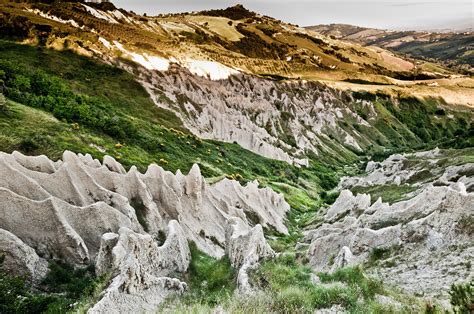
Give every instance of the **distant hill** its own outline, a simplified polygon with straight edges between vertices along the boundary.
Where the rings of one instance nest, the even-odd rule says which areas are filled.
[[[418,58],[441,61],[452,67],[460,67],[471,70],[474,65],[474,34],[471,32],[433,32],[411,31],[395,31],[367,28],[343,24],[332,24],[307,27],[308,29],[336,39],[341,39],[361,44],[367,46],[376,46]]]
[[[359,44],[349,43],[318,34],[285,22],[250,11],[240,5],[224,9],[190,13],[168,14],[153,17],[140,15],[117,8],[111,3],[91,3],[85,4],[80,1],[57,2],[53,5],[47,4],[48,0],[44,0],[40,3],[22,4],[12,3],[0,4],[0,30],[4,37],[22,39],[35,37],[44,44],[58,48],[63,46],[64,38],[67,37],[68,49],[79,50],[86,54],[109,54],[116,49],[114,41],[121,42],[124,48],[137,53],[141,53],[179,60],[192,59],[213,60],[246,73],[275,78],[301,78],[328,77],[332,80],[354,78],[387,83],[387,77],[405,80],[433,78],[449,75],[444,69],[421,66],[421,61],[416,68],[414,62],[384,49],[366,48]],[[102,43],[110,42],[112,50]],[[419,74],[419,68],[423,73],[423,78]]]

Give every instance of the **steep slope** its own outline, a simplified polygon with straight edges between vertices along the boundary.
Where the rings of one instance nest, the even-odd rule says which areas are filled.
[[[30,40],[43,38],[48,46],[59,48],[66,46],[80,53],[95,57],[125,69],[134,75],[152,96],[156,104],[175,113],[189,130],[198,136],[210,139],[238,143],[243,147],[263,156],[301,165],[308,165],[308,157],[324,155],[346,159],[367,148],[381,146],[398,146],[402,143],[414,143],[423,141],[413,129],[404,125],[411,121],[393,121],[403,125],[396,132],[399,136],[393,138],[393,131],[376,127],[377,117],[383,115],[374,103],[364,104],[376,117],[365,120],[356,112],[360,105],[350,93],[343,93],[306,81],[284,83],[271,81],[246,74],[288,75],[277,70],[266,72],[247,66],[253,60],[260,64],[278,62],[285,66],[293,65],[289,77],[304,73],[316,73],[319,68],[293,55],[292,49],[314,53],[322,47],[325,55],[315,58],[323,60],[329,55],[338,57],[343,51],[357,56],[361,62],[349,62],[343,73],[352,77],[364,67],[371,67],[376,75],[388,74],[409,75],[406,69],[396,69],[403,61],[397,62],[396,57],[371,59],[369,51],[360,51],[342,42],[327,43],[328,38],[316,39],[302,30],[267,17],[261,17],[240,7],[208,12],[147,18],[121,11],[110,5],[91,6],[77,3],[62,3],[53,7],[39,4],[28,7],[23,4],[6,6],[4,18],[10,21],[23,21],[23,27],[35,30],[34,23],[48,23],[49,31],[35,34]],[[206,22],[215,18],[224,19],[227,32],[229,27],[242,36],[233,37],[226,33],[209,36],[206,32],[223,25]],[[299,40],[290,45],[278,36],[288,39]],[[250,49],[255,50],[259,55],[245,55]],[[456,113],[453,120],[446,124],[457,125]],[[390,60],[399,65],[387,65],[384,60]],[[461,115],[465,108],[454,108]],[[359,124],[359,130],[354,131],[353,124]],[[226,54],[230,56],[228,62],[222,59]],[[325,47],[333,46],[331,54]],[[311,42],[312,48],[301,42]],[[238,40],[240,44],[228,45]],[[466,89],[467,94],[472,93],[472,89]],[[195,21],[200,18],[202,25]],[[186,44],[187,50],[180,49]],[[240,45],[250,45],[246,49]],[[242,64],[236,62],[244,59]]]
[[[473,280],[469,262],[474,254],[472,243],[472,214],[474,210],[473,175],[474,168],[472,150],[454,151],[436,149],[432,151],[405,155],[393,155],[381,163],[369,162],[366,177],[346,178],[341,181],[341,188],[345,189],[325,214],[323,225],[316,229],[307,231],[305,239],[310,245],[308,253],[312,267],[318,271],[334,271],[341,267],[363,263],[385,281],[397,286],[410,293],[436,298],[448,307],[449,289],[453,283]],[[390,200],[390,204],[383,200],[389,200],[391,194],[408,200]],[[357,195],[346,189],[352,189]]]

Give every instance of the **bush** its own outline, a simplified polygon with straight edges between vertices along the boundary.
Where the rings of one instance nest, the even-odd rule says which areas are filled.
[[[282,313],[300,313],[312,307],[311,292],[310,290],[295,286],[290,286],[285,288],[277,293],[275,299],[273,303],[274,311]]]
[[[4,113],[9,111],[8,110],[6,98],[1,92],[0,95],[0,113]]]
[[[256,16],[256,14],[255,13],[248,10],[243,6],[239,4],[225,9],[212,10],[206,11],[201,12],[202,15],[213,16],[225,17],[230,19],[233,20],[239,20],[247,18],[252,18]]]
[[[4,80],[6,96],[16,101],[32,107],[38,108],[52,113],[57,119],[64,120],[70,123],[79,123],[86,126],[103,132],[113,137],[120,139],[141,139],[140,135],[136,126],[126,117],[118,114],[112,115],[110,113],[116,111],[113,104],[108,100],[76,93],[68,87],[58,78],[47,74],[39,70],[27,69],[3,59],[0,63],[0,70],[4,75]]]
[[[69,300],[64,297],[59,295],[37,294],[31,292],[31,287],[26,283],[25,277],[11,276],[2,270],[2,266],[4,259],[2,255],[0,258],[0,313],[38,313],[51,312],[53,313],[64,312],[69,308],[69,304],[73,303],[73,300]],[[55,311],[60,308],[63,311]]]
[[[337,199],[338,198],[340,193],[338,192],[331,192],[323,191],[321,194],[321,198],[326,204],[330,205],[334,203]]]
[[[365,299],[372,299],[376,293],[382,293],[383,291],[381,282],[379,282],[366,276],[363,272],[361,267],[355,266],[356,267],[351,267],[339,269],[335,272],[331,274],[325,274],[323,273],[319,274],[320,278],[322,282],[333,282],[338,281],[347,283],[350,287],[356,287],[361,290],[361,291]]]
[[[474,280],[469,283],[461,284],[453,284],[449,293],[450,297],[450,302],[454,309],[455,313],[471,313],[474,309]]]
[[[375,101],[377,98],[378,97],[374,94],[369,92],[361,91],[363,92],[352,92],[353,97],[356,99],[371,101]]]
[[[20,150],[26,153],[31,153],[38,149],[40,146],[34,137],[26,137],[21,141],[19,146]]]
[[[47,291],[57,293],[65,293],[68,298],[79,299],[84,293],[88,292],[89,287],[93,286],[94,279],[93,270],[93,266],[82,269],[74,269],[74,267],[70,265],[62,263],[52,262],[49,266],[49,271],[45,278],[43,279],[41,284],[45,286]]]

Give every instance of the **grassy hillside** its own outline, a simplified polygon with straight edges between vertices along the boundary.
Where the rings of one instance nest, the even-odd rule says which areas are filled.
[[[351,25],[339,24],[332,24],[328,25],[318,25],[307,28],[311,30],[335,38],[342,39],[362,44],[368,46],[376,46],[384,48],[419,59],[444,62],[448,66],[455,67],[459,70],[464,70],[468,72],[474,65],[474,54],[472,53],[474,37],[473,32],[457,33],[442,33],[428,32],[406,31],[393,31],[360,27]]]
[[[301,169],[283,162],[268,159],[243,149],[237,144],[200,140],[183,128],[180,122],[173,113],[156,107],[144,89],[127,72],[66,52],[59,52],[38,47],[25,46],[3,41],[0,44],[0,77],[4,82],[4,92],[8,99],[8,110],[0,113],[0,150],[7,152],[18,150],[30,155],[45,154],[54,159],[60,158],[65,149],[88,154],[101,160],[105,154],[113,156],[126,166],[136,165],[143,172],[150,163],[156,163],[168,170],[175,171],[179,169],[186,173],[195,162],[200,165],[203,175],[209,178],[235,177],[243,181],[258,179],[264,185],[278,184],[278,189],[297,199],[294,206],[312,211],[319,198],[317,194],[323,190],[319,186],[332,186],[337,183],[337,170],[342,164],[329,165],[318,161],[311,162],[311,167]]]

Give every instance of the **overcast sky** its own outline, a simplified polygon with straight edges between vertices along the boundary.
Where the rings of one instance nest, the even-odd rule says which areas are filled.
[[[426,29],[456,27],[473,27],[474,0],[364,0],[360,1],[354,0],[241,0],[234,1],[227,0],[111,0],[117,6],[140,13],[146,13],[150,15],[155,15],[159,13],[182,12],[218,8],[223,8],[240,3],[252,10],[289,22],[305,26],[320,24],[341,23],[372,27],[398,29]]]

